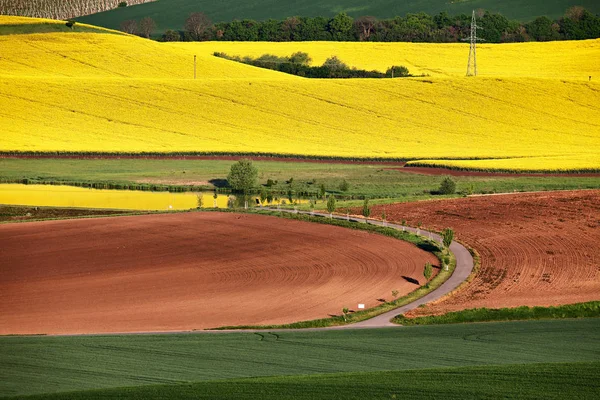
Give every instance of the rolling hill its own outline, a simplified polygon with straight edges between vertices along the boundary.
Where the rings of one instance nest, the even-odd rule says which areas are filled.
[[[379,68],[403,59],[417,72],[431,73],[428,77],[391,79],[310,80],[216,58],[210,54],[217,49],[244,55],[252,52],[252,44],[212,43],[169,44],[152,42],[132,36],[89,33],[50,33],[0,36],[3,53],[0,64],[0,119],[3,129],[0,151],[141,153],[146,152],[262,153],[330,157],[412,159],[423,163],[429,160],[474,169],[543,170],[600,170],[600,84],[595,80],[588,82],[587,75],[600,76],[600,67],[592,61],[597,58],[600,40],[523,45],[489,45],[480,52],[483,77],[471,78],[462,77],[467,49],[456,45],[415,45],[343,44],[301,43],[297,49],[309,51],[317,60],[332,51],[359,67]],[[198,57],[198,79],[193,80],[193,54]],[[272,48],[288,55],[291,47]],[[523,55],[516,59],[520,47]]]
[[[369,1],[359,0],[327,0],[323,1],[313,0],[298,1],[254,0],[249,1],[233,0],[223,0],[218,2],[206,0],[161,0],[154,2],[108,11],[79,18],[83,22],[117,29],[122,21],[133,19],[138,20],[145,17],[152,17],[157,23],[156,32],[163,32],[167,29],[182,29],[185,19],[193,12],[204,12],[215,22],[224,22],[236,19],[246,19],[265,20],[270,18],[281,19],[292,16],[325,16],[330,17],[340,12],[345,12],[354,17],[372,15],[381,18],[391,18],[411,13],[425,12],[429,14],[436,14],[445,10],[450,14],[470,13],[474,9],[482,8],[494,12],[500,12],[508,18],[528,21],[542,15],[556,18],[564,14],[566,9],[574,5],[582,6],[594,13],[600,13],[600,4],[595,0],[556,0],[552,1],[534,0],[527,1],[519,0],[466,0],[456,1],[440,0],[410,1],[378,0]]]

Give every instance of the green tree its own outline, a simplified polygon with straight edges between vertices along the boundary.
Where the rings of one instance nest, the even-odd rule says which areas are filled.
[[[203,208],[203,197],[202,193],[198,193],[200,194],[197,194],[197,208],[199,209]]]
[[[349,309],[345,307],[342,309],[343,317],[344,321],[347,322],[347,316],[349,312]]]
[[[334,40],[340,41],[351,40],[351,35],[353,27],[354,20],[345,13],[341,12],[334,17],[329,23],[329,30]]]
[[[365,197],[363,205],[362,214],[365,218],[365,220],[370,216],[371,212],[371,210],[369,204],[369,199]]]
[[[290,187],[287,192],[287,196],[290,203],[291,205],[293,202],[293,197],[294,193],[292,189]]]
[[[258,175],[258,171],[257,167],[253,165],[252,161],[248,159],[242,159],[232,165],[229,173],[227,179],[229,185],[234,191],[244,193],[245,208],[247,208],[247,194],[257,183]]]
[[[336,200],[334,196],[332,195],[330,195],[327,202],[327,209],[330,214],[330,218],[332,218],[332,214],[335,210],[336,206]]]
[[[323,66],[328,68],[333,71],[345,70],[349,67],[336,56],[332,56],[328,58],[324,62]]]
[[[427,262],[424,267],[424,269],[423,274],[426,280],[426,283],[425,285],[428,289],[429,287],[429,279],[430,279],[433,272],[432,264],[429,262]]]
[[[181,36],[179,32],[178,31],[170,30],[166,30],[162,37],[162,41],[167,42],[172,42],[179,41],[181,40]]]
[[[442,231],[443,244],[445,248],[449,251],[450,246],[452,243],[454,236],[454,232],[451,228],[447,228]]]
[[[218,208],[217,207],[218,191],[217,188],[214,189],[213,198],[213,202],[214,208]]]
[[[443,257],[443,261],[445,268],[446,271],[448,271],[450,262],[450,256],[448,255],[444,255]]]
[[[294,64],[306,66],[309,65],[312,60],[308,53],[302,52],[295,52],[297,53],[293,53],[290,57],[290,62]]]
[[[453,179],[449,177],[445,177],[441,183],[439,189],[439,193],[445,195],[450,194],[454,194],[456,191],[456,183]]]
[[[347,192],[349,190],[350,186],[348,182],[344,179],[340,184],[339,189],[343,192]]]
[[[267,193],[265,188],[263,187],[262,186],[260,193],[260,198],[261,206],[267,199]]]
[[[386,77],[395,78],[403,77],[407,77],[411,75],[410,74],[408,68],[404,66],[391,66],[386,72]]]
[[[560,38],[560,36],[557,30],[553,28],[554,22],[546,16],[542,16],[525,25],[527,32],[534,40],[539,41],[547,41],[556,40]]]
[[[320,198],[324,198],[326,194],[326,191],[325,186],[322,182],[319,189],[319,194]]]

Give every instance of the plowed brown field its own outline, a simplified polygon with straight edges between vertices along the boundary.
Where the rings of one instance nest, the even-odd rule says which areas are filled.
[[[447,227],[453,228],[458,238],[477,250],[481,256],[481,267],[474,280],[456,294],[428,307],[415,310],[409,315],[437,314],[475,307],[512,307],[524,305],[543,306],[581,302],[600,299],[600,191],[572,191],[568,192],[555,192],[501,195],[390,205],[384,207],[389,220],[400,221],[404,219],[413,226],[422,221],[423,226],[440,230]],[[383,207],[374,207],[374,215],[380,215]]]
[[[406,242],[366,232],[272,217],[226,213],[183,213],[177,214],[9,224],[0,227],[0,334],[33,333],[85,333],[184,330],[243,324],[276,324],[323,317],[340,313],[343,307],[356,308],[358,303],[375,306],[378,298],[390,298],[393,289],[406,293],[416,288],[402,276],[420,280],[425,261],[436,262],[435,257]]]

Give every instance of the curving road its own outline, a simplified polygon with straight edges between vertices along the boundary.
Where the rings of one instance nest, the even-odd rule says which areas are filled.
[[[474,266],[474,261],[470,252],[460,243],[453,241],[450,248],[456,259],[456,266],[454,271],[450,278],[439,287],[421,298],[413,302],[400,307],[367,320],[347,325],[321,328],[297,329],[302,330],[347,329],[368,328],[399,327],[400,325],[392,323],[391,319],[398,315],[419,307],[419,306],[439,299],[450,293],[466,280],[473,270]],[[400,230],[404,230],[416,233],[418,229],[397,224],[387,223],[384,225],[382,221],[361,218],[359,219],[333,214],[332,217],[336,219],[389,227]],[[330,214],[303,211],[268,209],[270,211],[278,211],[292,213],[305,214],[329,218]],[[423,236],[427,236],[439,243],[443,243],[440,235],[421,229],[419,233]]]

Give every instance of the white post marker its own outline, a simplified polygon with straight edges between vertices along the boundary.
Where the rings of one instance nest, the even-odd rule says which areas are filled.
[[[365,304],[358,304],[358,309],[365,309]]]

